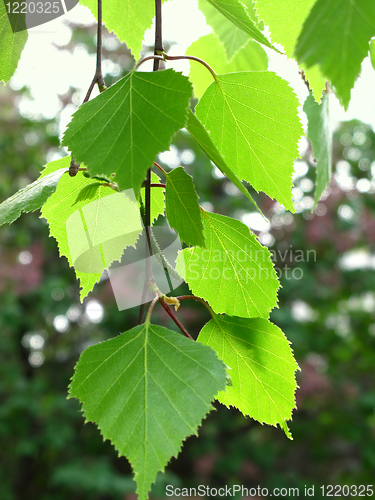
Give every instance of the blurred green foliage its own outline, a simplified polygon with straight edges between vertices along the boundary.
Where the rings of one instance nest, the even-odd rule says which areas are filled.
[[[271,229],[260,233],[260,240],[268,243],[275,254],[275,265],[282,270],[279,308],[273,311],[271,319],[281,327],[291,342],[302,371],[298,376],[297,406],[291,426],[294,442],[287,440],[281,430],[260,425],[218,404],[200,429],[199,437],[189,438],[178,458],[172,460],[165,475],[160,476],[153,490],[153,497],[165,497],[165,484],[192,488],[204,483],[215,487],[240,483],[247,487],[287,488],[326,484],[372,484],[375,465],[375,390],[374,386],[375,312],[374,244],[375,240],[375,135],[371,128],[358,122],[345,122],[336,129],[334,148],[335,176],[313,215],[310,210],[315,169],[311,152],[308,147],[296,169],[300,174],[295,180],[298,215],[291,215],[263,195],[254,195],[271,222]],[[100,435],[93,424],[84,424],[77,401],[66,399],[68,384],[80,352],[88,345],[114,336],[136,324],[138,310],[118,312],[108,280],[104,280],[82,306],[78,300],[78,286],[65,258],[59,259],[55,240],[49,239],[46,224],[35,213],[22,216],[14,225],[2,227],[0,233],[0,472],[1,500],[117,500],[133,497],[134,487],[129,466]],[[17,94],[8,88],[0,90],[2,117],[0,128],[0,200],[36,178],[47,157],[58,145],[56,120],[34,121],[21,116],[15,102]],[[184,130],[175,135],[170,153],[159,156],[165,168],[182,164],[193,178],[201,203],[219,213],[245,220],[253,208],[231,183],[221,177]],[[209,318],[205,308],[189,301],[181,306],[178,316],[194,337]],[[86,307],[94,298],[105,307],[103,321],[91,322]],[[161,308],[155,308],[153,321],[171,328],[175,326]],[[84,33],[77,31],[78,43],[91,43]],[[65,318],[65,328],[56,329],[57,318]],[[119,48],[112,51],[116,60],[124,55]],[[187,287],[183,284],[175,294],[187,293]],[[72,94],[61,97],[65,104],[71,101]]]

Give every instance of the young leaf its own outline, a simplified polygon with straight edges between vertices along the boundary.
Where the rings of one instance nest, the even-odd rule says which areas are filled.
[[[234,173],[227,165],[211,139],[208,133],[196,116],[189,109],[186,128],[190,134],[196,141],[207,156],[219,169],[222,173],[228,177],[233,183],[254,205],[260,213],[262,213],[248,191]]]
[[[202,328],[197,340],[202,343],[213,347],[225,364],[232,368],[229,372],[233,385],[226,388],[226,392],[220,392],[217,398],[220,402],[228,407],[233,406],[239,409],[243,413],[262,423],[276,426],[278,424],[285,430],[287,437],[292,438],[287,428],[286,421],[291,419],[292,410],[296,407],[294,394],[297,387],[295,377],[295,373],[299,368],[293,356],[290,344],[281,330],[276,326],[267,320],[258,318],[249,319],[225,316],[216,316]]]
[[[60,169],[38,179],[31,184],[20,190],[12,196],[0,204],[0,226],[6,223],[10,224],[20,217],[22,212],[26,213],[38,210],[55,191],[58,183],[63,173],[67,171],[65,167]]]
[[[213,83],[206,91],[196,107],[196,114],[210,135],[213,142],[228,165],[240,179],[248,181],[258,191],[262,191],[282,204],[290,211],[294,211],[291,191],[294,159],[298,156],[298,142],[303,132],[297,110],[299,102],[294,92],[287,82],[273,72],[259,72],[232,73],[218,76],[219,84]]]
[[[236,26],[249,35],[255,40],[264,45],[275,50],[274,48],[268,40],[259,29],[255,23],[250,17],[246,7],[238,0],[206,0],[211,4],[224,16]]]
[[[97,424],[105,440],[109,439],[121,455],[125,455],[131,464],[135,475],[139,500],[144,500],[159,471],[163,471],[168,461],[179,453],[183,439],[195,433],[202,420],[212,408],[210,403],[218,392],[225,389],[226,379],[225,365],[211,348],[190,340],[177,333],[162,327],[146,323],[110,340],[87,348],[82,354],[76,366],[74,375],[69,388],[69,397],[80,399],[85,418]]]
[[[234,56],[250,39],[249,34],[235,25],[210,3],[205,0],[199,0],[198,4],[206,19],[207,23],[211,26],[215,33],[219,38],[223,45],[225,50],[225,58],[228,62],[231,61]],[[242,2],[251,20],[256,24],[258,20],[253,5],[252,0],[246,0]],[[203,57],[204,60],[209,61],[210,60]]]
[[[203,212],[204,233],[207,249],[197,247],[184,249],[177,257],[176,268],[179,274],[184,277],[194,295],[204,298],[211,306],[215,312],[245,317],[259,317],[268,318],[270,310],[276,306],[279,284],[268,249],[262,246],[246,225],[237,220],[213,213]]]
[[[84,187],[78,194],[74,204],[73,203],[73,207],[77,202],[82,201],[89,201],[93,199],[96,195],[99,189],[103,184],[100,182],[95,182]]]
[[[25,23],[25,14],[19,14],[16,19],[17,24],[14,28],[22,27],[22,30],[13,32],[8,16],[5,2],[1,1],[0,4],[0,81],[3,81],[5,85],[13,75],[18,65],[20,58],[28,37],[28,32]]]
[[[293,0],[293,3],[289,0],[278,0],[276,9],[274,3],[267,0],[255,0],[258,15],[270,29],[272,41],[283,45],[286,55],[290,58],[294,57],[294,53],[298,38],[304,22],[316,0]],[[310,89],[312,89],[316,101],[320,103],[326,79],[321,73],[318,67],[316,66],[308,69],[301,67],[304,70],[306,78],[309,82]]]
[[[166,195],[166,214],[170,227],[177,230],[180,239],[188,245],[192,245],[205,246],[200,209],[198,202],[198,197],[194,187],[193,181],[190,175],[188,175],[182,167],[178,167],[167,174]]]
[[[308,67],[318,64],[323,74],[330,79],[336,90],[338,96],[346,110],[349,104],[351,91],[360,72],[362,60],[368,55],[369,41],[375,34],[375,2],[367,0],[318,0],[315,4],[305,22],[296,47],[295,53],[298,61]]]
[[[104,0],[102,8],[102,14],[103,22],[109,30],[114,32],[121,42],[125,42],[132,52],[136,60],[138,59],[142,48],[142,42],[144,38],[145,31],[151,27],[152,22],[154,15],[154,3],[148,0],[144,1],[140,4],[140,2],[128,0]],[[88,7],[97,21],[98,5],[97,0],[79,0],[80,4]]]
[[[314,200],[314,209],[318,202],[322,193],[326,187],[330,179],[332,171],[332,131],[331,120],[329,110],[329,94],[325,93],[320,105],[315,101],[312,93],[308,96],[304,104],[303,109],[307,116],[308,120],[308,130],[307,135],[311,142],[315,160],[317,164],[316,169],[316,186]]]
[[[186,54],[198,57],[208,62],[217,74],[221,74],[233,72],[267,70],[268,60],[265,50],[255,41],[248,39],[246,44],[239,50],[229,63],[226,62],[223,47],[217,37],[213,33],[200,38],[187,49]],[[213,80],[212,76],[203,65],[190,61],[190,68],[189,77],[193,84],[195,97],[200,98],[203,93]]]
[[[97,181],[85,177],[81,171],[75,177],[65,176],[61,179],[54,194],[47,201],[42,209],[42,217],[47,219],[51,235],[57,240],[60,254],[66,256],[70,265],[74,265],[76,275],[80,280],[81,288],[81,300],[88,295],[100,278],[104,269],[108,268],[112,262],[120,259],[124,250],[128,246],[134,246],[142,230],[138,205],[135,198],[131,199],[123,193],[117,193],[107,186],[100,186],[92,199],[87,199],[76,202],[77,196],[85,187],[96,183]],[[66,157],[48,164],[43,172],[43,177],[61,166],[70,167],[70,157]]]
[[[157,154],[169,148],[169,144],[173,134],[185,125],[187,109],[192,91],[191,85],[186,77],[170,69],[164,71],[148,73],[132,72],[92,100],[82,105],[74,115],[64,135],[63,144],[68,146],[76,160],[84,162],[92,175],[101,174],[109,176],[116,172],[115,180],[121,190],[133,188],[137,198],[148,168],[151,167]]]

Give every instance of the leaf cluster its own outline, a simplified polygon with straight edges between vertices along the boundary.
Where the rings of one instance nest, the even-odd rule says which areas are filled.
[[[204,64],[191,70],[189,78],[171,69],[149,73],[140,70],[143,60],[129,73],[107,89],[100,85],[101,95],[82,104],[74,114],[61,142],[72,154],[48,164],[36,181],[0,204],[0,224],[11,223],[23,213],[41,209],[42,217],[47,219],[50,233],[80,280],[82,301],[93,289],[102,276],[131,247],[135,248],[144,229],[149,242],[148,253],[159,253],[157,244],[151,245],[153,223],[163,214],[185,247],[179,252],[174,270],[161,253],[159,261],[166,272],[183,276],[193,295],[186,297],[168,297],[161,293],[147,262],[145,288],[155,296],[144,322],[115,338],[87,348],[79,359],[68,393],[81,401],[85,418],[96,423],[101,431],[132,464],[140,500],[144,500],[156,476],[179,451],[184,438],[195,433],[215,397],[226,406],[232,406],[262,423],[281,426],[291,439],[287,423],[295,406],[295,372],[299,369],[286,336],[268,318],[276,306],[279,284],[270,253],[243,222],[201,208],[192,177],[181,167],[167,172],[154,162],[158,154],[168,149],[174,134],[185,127],[214,165],[259,209],[244,181],[257,193],[263,192],[293,213],[292,177],[303,130],[298,113],[299,101],[287,81],[267,69],[267,50],[282,51],[289,57],[295,57],[311,91],[303,106],[308,120],[308,132],[317,164],[315,206],[331,177],[332,128],[330,122],[329,102],[331,87],[345,107],[349,105],[351,91],[375,33],[375,6],[366,0],[324,1],[282,0],[276,9],[268,1],[208,0],[199,4],[215,33],[194,43],[187,58]],[[150,27],[154,13],[152,3],[109,0],[103,6],[103,23],[139,57],[145,30]],[[12,33],[4,6],[0,7],[0,27],[4,34],[0,43],[0,78],[7,82],[15,70],[27,36],[27,31]],[[194,341],[174,313],[187,297],[203,303],[213,316]],[[150,318],[156,301],[166,309],[185,336],[152,324]],[[150,185],[148,173],[154,165],[162,171],[163,179],[153,171]],[[81,0],[96,15],[95,0]],[[174,58],[163,52],[155,57],[167,61]],[[194,111],[190,106],[192,97],[200,97]],[[100,84],[97,72],[92,83]],[[263,32],[268,25],[271,39]]]

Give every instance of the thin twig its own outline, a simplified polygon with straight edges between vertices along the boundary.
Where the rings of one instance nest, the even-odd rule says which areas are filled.
[[[162,0],[155,0],[155,36],[154,55],[156,56],[164,52],[162,40]],[[154,62],[153,71],[158,71],[160,59],[154,58]]]
[[[151,205],[151,168],[148,168],[145,184],[145,224],[146,240],[145,244],[146,256],[146,273],[142,296],[142,302],[139,313],[138,324],[143,322],[144,311],[145,307],[144,302],[149,284],[151,282],[155,282],[155,281],[152,271],[151,257],[152,253],[150,229],[151,223],[150,219]],[[155,47],[154,52],[156,56],[159,47],[162,51],[162,32],[161,25],[162,27],[161,15],[161,0],[155,0]],[[157,59],[153,55],[154,63],[153,71],[157,71],[159,67],[159,58],[163,59],[160,55]],[[135,69],[141,64],[145,60],[141,60],[137,65]]]
[[[211,66],[203,60],[199,58],[198,57],[185,55],[181,56],[172,56],[165,54],[163,54],[165,60],[179,60],[183,59],[192,60],[198,62],[207,68],[210,72],[214,79],[217,84],[218,82],[217,75]]]
[[[154,165],[166,176],[167,176],[167,172],[156,162],[154,162]]]
[[[141,302],[138,318],[138,325],[141,325],[143,322],[145,307],[145,299],[148,287],[147,281],[145,280],[143,288]]]
[[[92,80],[83,102],[83,104],[87,102],[90,98],[91,94],[96,83],[98,84],[99,89],[100,93],[106,89],[104,78],[102,72],[102,0],[98,0],[98,13],[97,36],[97,44],[96,65],[96,69],[95,74]],[[72,177],[76,176],[80,168],[80,162],[76,162],[72,155],[69,171],[69,175]]]
[[[135,70],[136,70],[145,62],[149,60],[159,60],[164,61],[164,57],[160,55],[150,55],[140,60],[136,65],[134,69]]]
[[[151,169],[148,169],[147,174],[145,185],[145,220],[146,242],[146,281],[149,282],[155,281],[152,273],[151,258],[150,258],[153,254],[152,250],[151,241],[150,229],[151,223],[151,218],[150,214],[151,210]]]
[[[104,78],[102,72],[102,0],[98,0],[98,14],[97,37],[97,46],[96,65],[96,69],[95,74],[88,90],[84,99],[83,103],[86,103],[89,99],[91,95],[93,88],[97,82],[99,89],[100,93],[106,89]]]
[[[165,301],[164,297],[159,297],[159,301],[163,307],[184,335],[188,338],[192,340],[194,340],[193,338],[188,332],[178,319],[173,311],[168,305]]]
[[[215,314],[209,304],[203,299],[199,297],[192,295],[185,295],[183,296],[176,297],[180,302],[184,300],[190,300],[188,299],[194,300],[200,302],[205,305],[206,309],[207,308],[211,315],[212,317]]]
[[[96,70],[96,74],[99,91],[103,87],[105,87],[105,84],[102,72],[102,0],[98,0],[98,18],[97,41],[97,51]]]
[[[164,183],[152,183],[151,182],[150,187],[158,187],[165,188],[166,186],[166,184]],[[145,180],[142,185],[142,187],[145,187]]]

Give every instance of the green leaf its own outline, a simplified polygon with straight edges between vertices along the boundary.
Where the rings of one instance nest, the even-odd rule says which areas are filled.
[[[213,34],[208,35],[200,38],[187,49],[186,54],[198,57],[208,62],[217,74],[254,70],[252,71],[263,70],[267,70],[268,60],[266,52],[257,42],[248,39],[244,47],[239,50],[229,63],[226,62],[223,47],[217,37]],[[189,77],[193,84],[195,97],[200,98],[203,93],[213,80],[212,76],[208,70],[201,64],[191,61]]]
[[[63,176],[60,181],[55,192],[47,201],[42,209],[42,217],[47,219],[51,235],[57,240],[60,254],[66,256],[70,265],[74,265],[76,276],[80,279],[81,291],[81,300],[88,295],[100,278],[104,269],[108,268],[113,261],[120,260],[124,249],[128,246],[134,246],[142,231],[142,227],[138,205],[135,199],[114,191],[109,187],[101,185],[92,199],[77,201],[77,195],[87,186],[95,184],[95,180],[86,178],[81,171],[75,177]],[[70,157],[66,157],[48,164],[43,172],[43,176],[62,167],[70,167]]]
[[[102,14],[103,22],[109,30],[114,32],[121,42],[125,42],[132,52],[136,60],[139,58],[145,31],[151,27],[154,14],[155,4],[150,0],[146,0],[141,3],[128,0],[104,0],[102,8]],[[97,0],[79,0],[80,4],[86,6],[90,9],[97,21],[98,4]]]
[[[250,39],[249,34],[236,26],[224,16],[210,3],[205,0],[199,0],[198,2],[200,10],[202,11],[205,16],[207,22],[212,28],[224,46],[225,52],[225,57],[227,61],[231,61],[234,56]],[[258,20],[251,0],[245,0],[243,3],[246,11],[251,19],[256,25]],[[205,60],[210,61],[208,59],[202,58]]]
[[[237,0],[206,0],[238,28],[258,42],[270,48],[276,50],[259,29],[255,22],[250,17],[249,13],[244,4]],[[240,49],[246,42],[243,36],[238,38],[237,38],[235,34],[231,33],[228,24],[226,24],[224,20],[210,16],[211,24],[214,29],[222,40],[226,48],[229,58],[233,56],[236,50]],[[203,13],[206,9],[203,5]],[[202,8],[202,4],[200,4],[200,8]],[[232,31],[234,28],[232,25]],[[232,38],[234,34],[234,39]]]
[[[219,84],[213,83],[206,91],[196,107],[196,114],[209,134],[213,142],[228,165],[240,179],[248,181],[258,191],[262,191],[282,204],[289,210],[294,211],[291,191],[294,160],[298,155],[298,143],[303,131],[298,116],[299,101],[288,83],[273,72],[251,72],[233,73],[218,76]]]
[[[372,39],[370,42],[370,57],[371,63],[374,69],[375,69],[375,39]]]
[[[73,116],[64,136],[63,145],[68,146],[76,160],[83,162],[89,169],[91,175],[103,174],[109,176],[116,172],[115,180],[121,190],[133,188],[137,197],[148,168],[152,166],[158,153],[168,149],[172,135],[185,125],[187,109],[192,91],[188,78],[170,69],[164,71],[145,73],[133,71],[94,99],[82,105]]]
[[[135,476],[139,500],[144,500],[159,471],[163,471],[168,461],[179,453],[183,439],[195,433],[202,420],[212,408],[211,402],[217,393],[225,388],[226,380],[225,366],[212,349],[190,340],[177,333],[162,327],[146,323],[110,340],[87,348],[79,358],[69,390],[69,397],[80,399],[85,418],[97,424],[105,440],[109,439],[121,455],[125,455],[131,463]]]
[[[73,207],[77,202],[82,201],[89,201],[93,199],[96,195],[98,190],[103,184],[101,182],[98,182],[87,185],[78,193],[75,203],[74,202]]]
[[[259,317],[268,318],[270,310],[276,306],[279,283],[272,262],[270,252],[258,242],[255,235],[250,232],[249,228],[239,221],[228,217],[203,211],[204,234],[206,242],[206,250],[198,247],[184,249],[177,257],[176,268],[179,274],[184,277],[194,295],[204,298],[211,306],[215,312],[245,317]]]
[[[304,24],[295,52],[298,61],[308,67],[318,64],[322,72],[332,83],[340,100],[346,109],[349,103],[351,90],[360,72],[362,60],[368,55],[369,40],[375,35],[375,2],[367,0],[317,0]]]
[[[152,225],[155,220],[160,216],[158,215],[164,215],[165,205],[165,189],[158,187],[151,187],[151,201],[150,220]],[[155,173],[151,171],[151,183],[157,184],[161,182],[160,177]],[[143,202],[145,204],[145,188],[141,188],[141,194]]]
[[[208,157],[219,169],[223,174],[227,176],[240,191],[252,202],[259,212],[263,215],[262,213],[248,191],[234,173],[227,165],[214,144],[213,143],[208,133],[196,116],[189,109],[186,128],[190,134],[197,142],[201,148]]]
[[[317,164],[316,169],[317,169],[316,186],[314,200],[314,209],[318,202],[322,193],[326,187],[330,179],[332,171],[332,128],[329,110],[329,94],[324,94],[322,101],[320,105],[315,101],[311,93],[307,98],[304,104],[303,109],[307,116],[308,120],[308,130],[307,134],[312,146],[314,157]]]
[[[293,58],[297,40],[302,28],[303,23],[308,16],[316,0],[313,0],[278,0],[276,8],[275,3],[268,0],[255,0],[256,4],[257,13],[269,28],[271,36],[273,42],[283,45],[286,54],[289,58]],[[321,73],[318,67],[314,67],[307,69],[302,66],[307,79],[315,97],[316,101],[320,103],[326,79]]]
[[[285,422],[291,419],[292,410],[296,407],[294,394],[297,387],[295,377],[295,373],[299,368],[294,358],[290,344],[281,330],[276,326],[267,320],[258,318],[249,319],[225,316],[216,316],[203,327],[199,335],[198,341],[215,349],[221,359],[231,368],[230,373],[233,386],[226,388],[226,392],[220,392],[217,398],[220,402],[228,407],[232,406],[237,408],[243,413],[262,423],[276,426],[278,423],[284,430],[288,438],[292,438]]]
[[[167,174],[166,195],[166,214],[170,227],[177,230],[180,239],[188,245],[206,246],[203,233],[203,225],[201,219],[201,213],[198,201],[198,197],[195,190],[192,177],[186,173],[182,166],[174,169]]]
[[[66,168],[62,168],[50,174],[38,179],[31,184],[20,190],[12,196],[0,204],[0,226],[6,223],[10,224],[20,217],[22,212],[26,213],[38,210],[55,191],[62,174],[68,170]]]
[[[5,85],[13,75],[18,65],[20,58],[28,37],[28,32],[25,23],[25,15],[21,14],[17,16],[17,23],[15,27],[16,28],[20,27],[25,28],[19,31],[13,32],[7,13],[5,2],[0,2],[0,81],[3,81]]]

